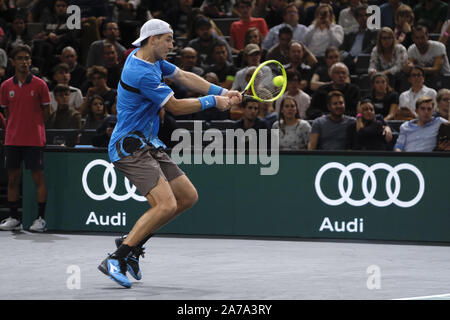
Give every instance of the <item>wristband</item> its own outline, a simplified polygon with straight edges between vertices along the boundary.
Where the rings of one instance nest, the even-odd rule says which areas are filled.
[[[362,113],[358,113],[356,116],[356,118],[361,118],[362,117]]]
[[[212,84],[211,83],[208,93],[208,95],[223,95],[226,89],[223,88],[219,86]]]
[[[201,104],[201,110],[203,110],[217,106],[216,105],[216,100],[214,96],[213,95],[209,95],[207,96],[206,96],[198,98]]]

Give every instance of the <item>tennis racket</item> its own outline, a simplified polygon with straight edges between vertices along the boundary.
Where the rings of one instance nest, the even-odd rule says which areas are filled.
[[[282,96],[286,90],[287,80],[286,72],[282,64],[275,60],[268,60],[258,66],[253,73],[245,89],[240,93],[244,97],[250,97],[262,102],[271,102],[276,100]]]

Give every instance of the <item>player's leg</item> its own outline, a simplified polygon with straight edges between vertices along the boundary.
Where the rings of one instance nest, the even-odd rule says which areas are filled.
[[[177,202],[177,208],[174,214],[173,218],[190,208],[198,201],[198,194],[196,189],[186,175],[182,175],[174,179],[169,182],[170,186],[175,197]]]

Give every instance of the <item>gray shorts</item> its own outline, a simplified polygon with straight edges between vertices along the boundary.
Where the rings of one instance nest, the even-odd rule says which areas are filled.
[[[170,182],[172,180],[184,174],[184,173],[170,158],[164,150],[155,148],[150,146],[145,146],[145,147],[134,152],[129,156],[119,160],[113,163],[115,167],[127,177],[132,184],[136,186],[137,190],[145,197],[156,185],[160,177],[161,176]]]

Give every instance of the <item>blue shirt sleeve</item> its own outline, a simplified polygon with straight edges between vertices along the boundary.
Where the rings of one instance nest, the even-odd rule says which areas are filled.
[[[165,60],[161,60],[160,63],[160,67],[162,74],[162,75],[164,78],[168,78],[175,75],[178,71],[177,68],[178,67],[173,64]]]

